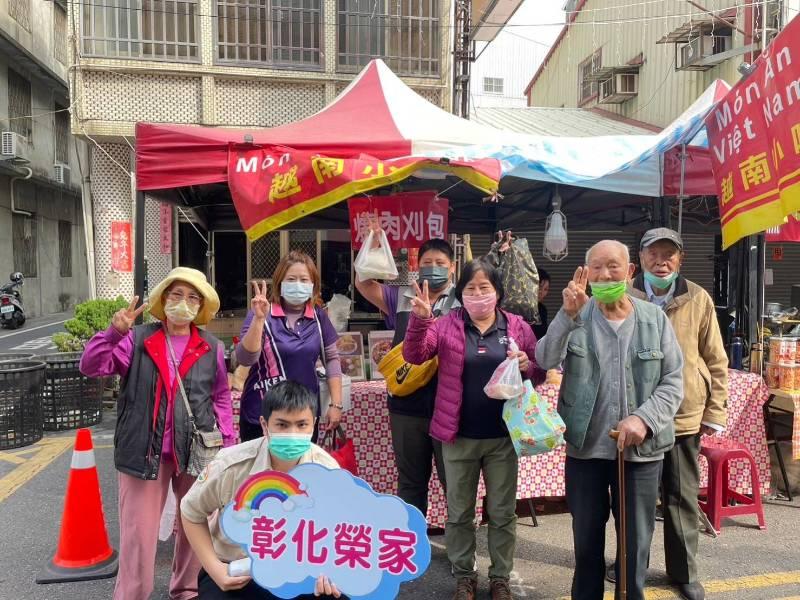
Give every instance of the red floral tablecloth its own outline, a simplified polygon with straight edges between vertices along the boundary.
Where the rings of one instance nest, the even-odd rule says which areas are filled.
[[[769,495],[771,480],[769,451],[766,440],[766,432],[763,414],[763,406],[769,397],[768,389],[762,377],[757,374],[728,369],[728,417],[727,430],[719,437],[744,445],[752,454],[758,468],[762,495]],[[742,461],[737,461],[730,464],[730,482],[733,488],[743,494],[752,494],[749,467]],[[707,483],[707,464],[702,456],[700,460],[701,474],[701,486],[705,487]]]
[[[397,476],[393,455],[385,386],[383,381],[352,383],[352,408],[342,417],[348,436],[354,439],[360,475],[379,493],[395,494]],[[722,436],[745,445],[752,453],[758,465],[762,495],[770,492],[770,468],[762,408],[768,397],[767,387],[758,375],[730,370],[729,375],[728,429]],[[565,449],[533,457],[524,457],[520,460],[517,499],[564,496],[564,471]],[[437,478],[433,477],[429,491],[428,523],[432,526],[442,527],[446,520],[446,501]],[[733,463],[730,470],[732,484],[741,493],[751,493],[749,473],[742,464]],[[539,386],[538,391],[555,407],[559,388],[553,385]],[[706,464],[702,459],[701,466],[704,486],[706,475]],[[481,481],[478,497],[483,498],[485,491]]]

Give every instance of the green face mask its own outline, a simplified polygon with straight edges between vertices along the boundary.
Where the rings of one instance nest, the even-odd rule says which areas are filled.
[[[310,449],[312,434],[294,433],[274,433],[270,432],[268,436],[269,449],[272,454],[280,459],[288,461],[298,459]]]
[[[644,279],[651,284],[651,286],[661,289],[668,289],[678,276],[678,272],[672,272],[669,276],[663,277],[658,276],[648,271],[644,271]]]
[[[620,281],[618,282],[594,282],[590,283],[593,297],[599,302],[606,304],[611,304],[616,302],[622,298],[625,294],[627,289],[627,281]]]

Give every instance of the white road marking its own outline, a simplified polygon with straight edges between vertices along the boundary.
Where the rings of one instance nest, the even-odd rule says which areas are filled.
[[[40,338],[34,339],[9,349],[8,352],[49,349],[55,350],[56,346],[53,344],[51,336],[46,336]]]
[[[55,322],[31,328],[23,328],[0,336],[0,340],[17,335],[24,333],[28,333],[36,330],[54,326],[62,324],[66,322],[66,318],[65,320]]]

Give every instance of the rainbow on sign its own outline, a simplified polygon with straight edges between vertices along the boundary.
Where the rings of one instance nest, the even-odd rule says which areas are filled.
[[[298,481],[288,474],[272,471],[268,471],[251,476],[240,488],[235,498],[234,503],[235,510],[258,510],[263,502],[268,498],[274,498],[283,503],[292,496],[307,495]]]

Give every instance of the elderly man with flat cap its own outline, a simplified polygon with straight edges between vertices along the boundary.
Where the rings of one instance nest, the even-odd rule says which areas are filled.
[[[684,256],[682,239],[678,233],[668,228],[656,228],[645,232],[640,245],[640,261],[642,272],[633,280],[631,294],[661,307],[671,322],[684,357],[683,378],[683,399],[675,419],[676,445],[665,455],[662,480],[666,567],[669,578],[677,587],[682,597],[688,600],[702,600],[705,596],[704,588],[698,580],[697,557],[699,530],[698,496],[699,482],[698,459],[701,437],[725,430],[727,414],[727,359],[712,299],[704,289],[680,275],[680,267]]]

